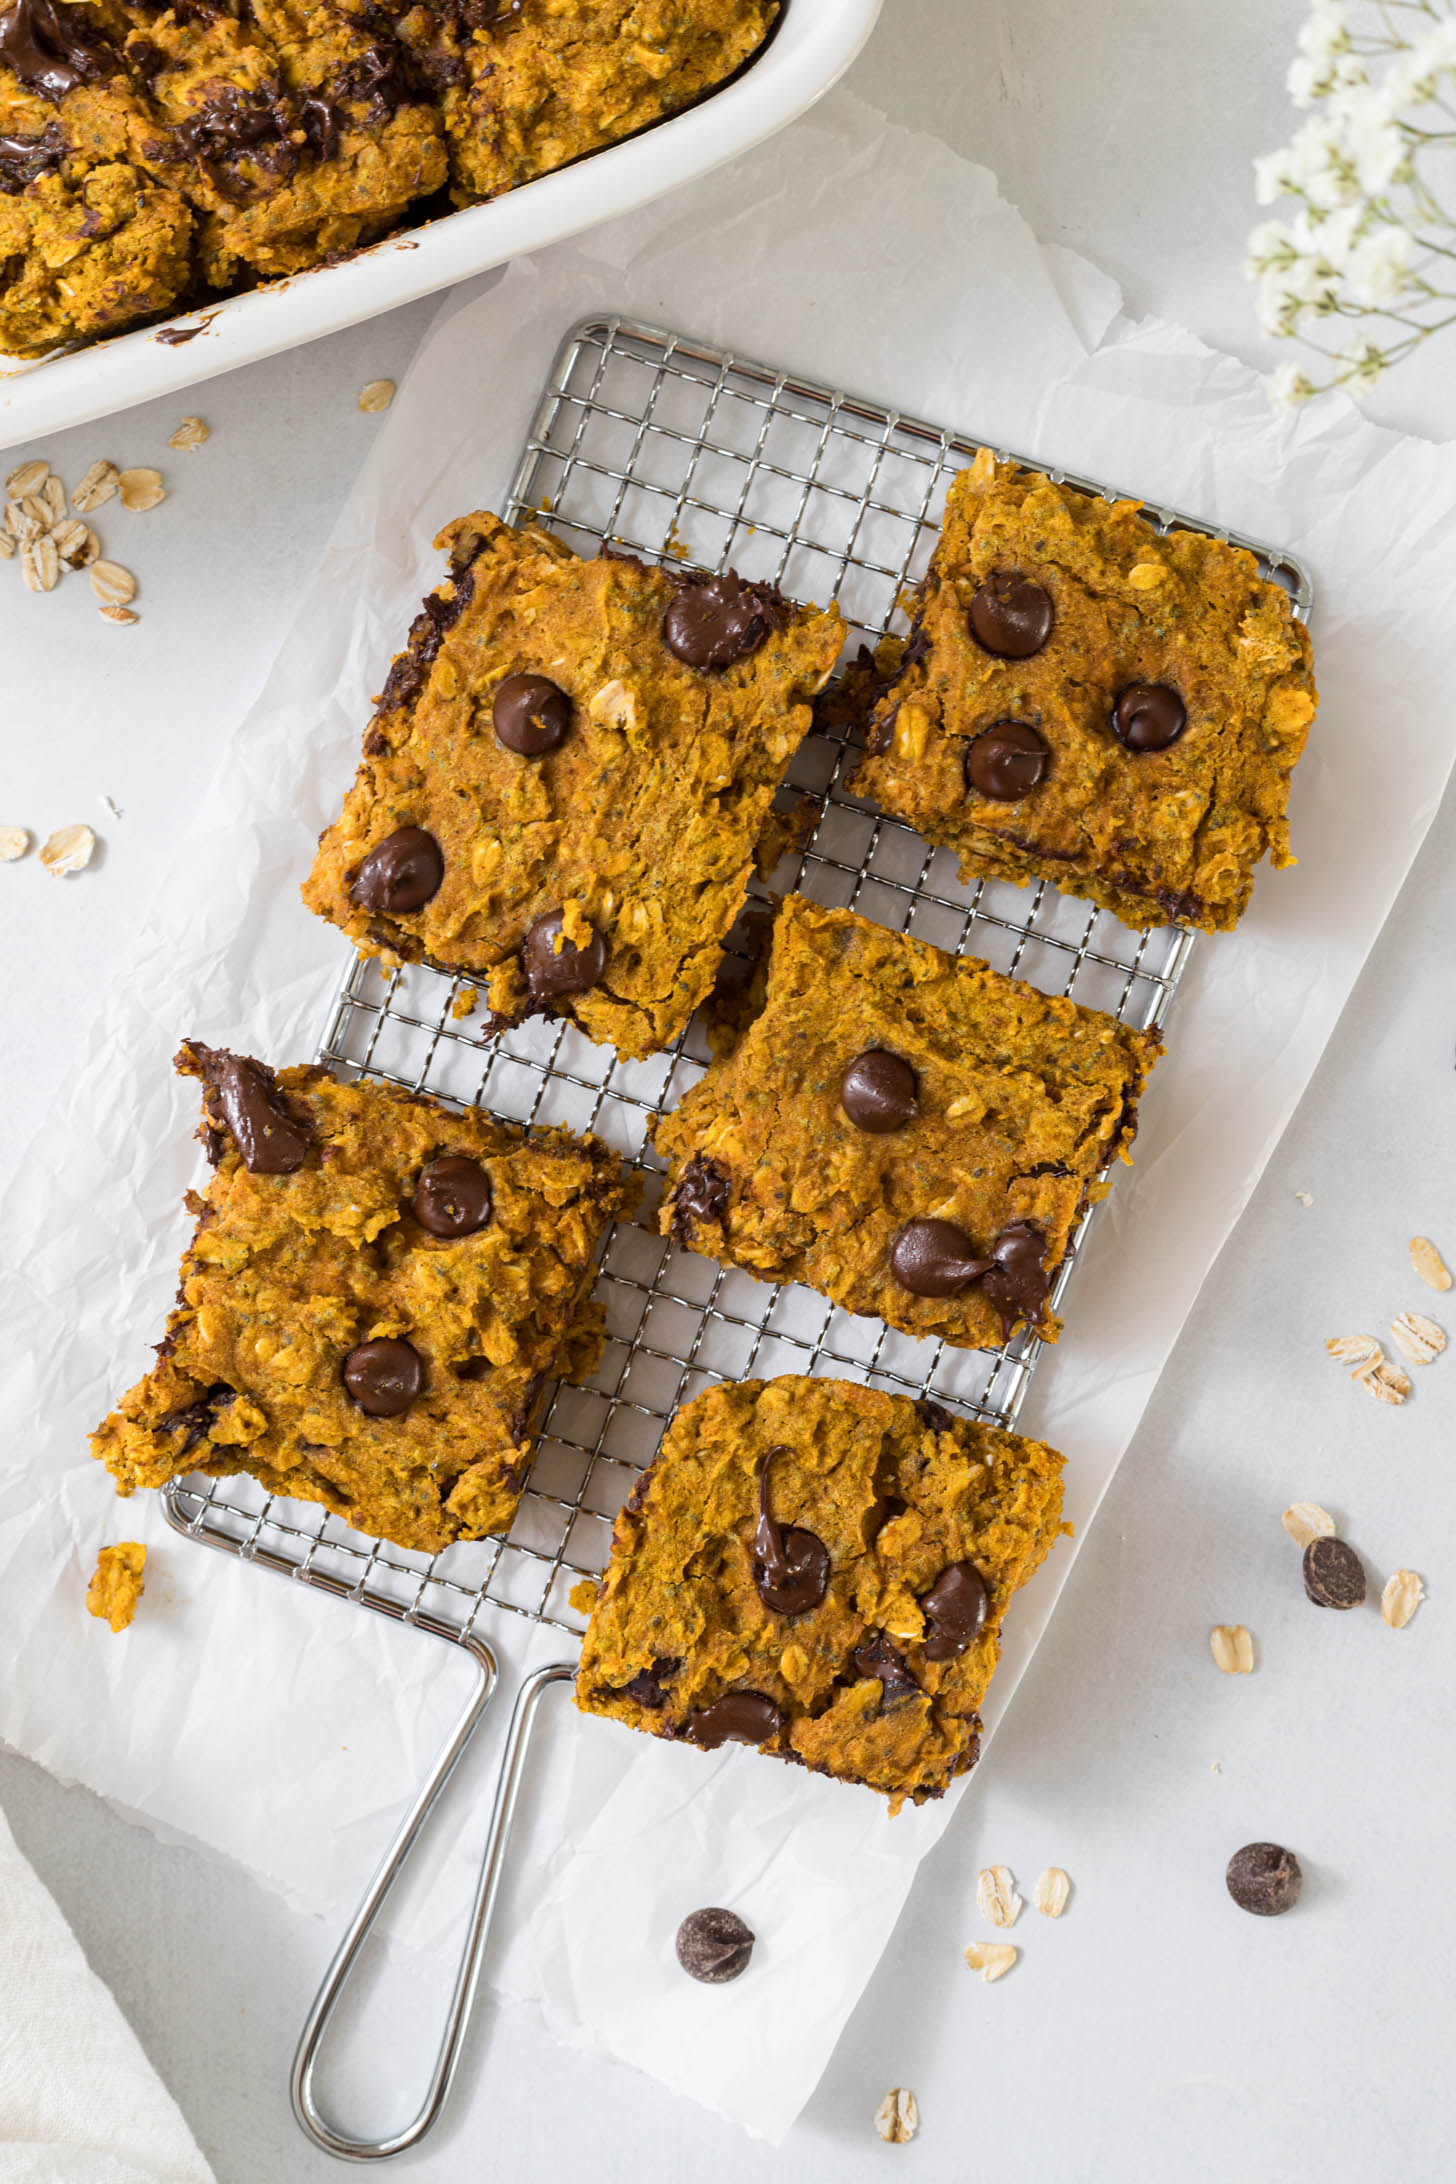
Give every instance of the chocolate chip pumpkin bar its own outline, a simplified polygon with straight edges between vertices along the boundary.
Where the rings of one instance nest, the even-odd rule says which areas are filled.
[[[576,1686],[577,1705],[647,1732],[713,1749],[733,1739],[902,1801],[936,1797],[978,1757],[979,1710],[999,1655],[1002,1624],[1013,1595],[1037,1570],[1061,1531],[1061,1457],[1049,1447],[909,1399],[838,1380],[788,1376],[712,1387],[678,1413],[615,1523],[610,1560],[584,1641]]]
[[[369,953],[390,953],[485,979],[498,1025],[544,1010],[570,1014],[590,1036],[637,1058],[670,1045],[710,990],[786,765],[811,723],[811,700],[829,677],[843,641],[839,612],[794,606],[769,586],[654,567],[611,553],[583,561],[549,533],[476,513],[446,528],[451,575],[427,601],[389,673],[342,816],[325,832],[303,899]]]
[[[939,543],[918,600],[910,639],[874,709],[854,788],[958,855],[963,878],[1048,879],[1140,928],[1172,921],[1211,931],[1232,929],[1247,906],[1260,859],[1291,865],[1286,811],[1291,773],[1304,748],[1316,703],[1308,636],[1282,588],[1262,578],[1250,553],[1192,532],[1157,533],[1132,500],[1110,504],[983,452],[952,484]]]
[[[1119,1155],[1129,1159],[1138,1102],[1161,1046],[1157,1037],[923,942],[794,895],[785,900],[772,931],[763,1005],[676,1108],[655,1125],[654,1143],[670,1164],[660,1223],[694,1249],[770,1280],[805,1282],[851,1313],[876,1315],[898,1329],[968,1347],[998,1345],[1019,1327],[1054,1340],[1060,1325],[1045,1301],[1081,1210],[1105,1191],[1099,1173]]]
[[[202,1137],[216,1172],[205,1196],[187,1195],[197,1223],[157,1364],[92,1436],[122,1495],[188,1473],[249,1473],[276,1494],[323,1503],[359,1530],[427,1551],[506,1527],[516,1510],[547,1379],[593,1365],[601,1324],[590,1296],[596,1250],[610,1220],[632,1210],[638,1188],[604,1144],[562,1130],[525,1132],[482,1114],[364,1083],[340,1083],[319,1067],[273,1071],[255,1061],[188,1041],[175,1066],[204,1084]]]

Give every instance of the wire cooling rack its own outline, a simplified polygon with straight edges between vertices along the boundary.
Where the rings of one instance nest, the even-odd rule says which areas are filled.
[[[654,1232],[662,1169],[647,1140],[650,1124],[701,1076],[708,1054],[695,1026],[669,1054],[628,1063],[560,1021],[536,1019],[496,1037],[482,1033],[462,981],[419,965],[390,973],[362,957],[350,962],[317,1052],[332,1070],[483,1107],[507,1119],[595,1130],[644,1174],[643,1209],[605,1239],[598,1287],[609,1329],[603,1362],[587,1384],[553,1389],[526,1490],[509,1534],[428,1557],[359,1536],[317,1508],[268,1497],[248,1479],[178,1481],[167,1491],[170,1520],[196,1539],[469,1647],[483,1666],[480,1697],[398,1838],[330,1974],[299,2053],[294,2100],[304,2127],[333,2152],[365,2159],[415,2142],[443,2102],[474,1977],[537,1684],[518,1701],[473,1928],[430,2101],[409,2131],[386,2143],[344,2139],[319,2118],[309,2087],[315,2049],[356,1949],[487,1698],[494,1675],[486,1607],[580,1634],[570,1587],[605,1567],[613,1517],[676,1408],[713,1381],[792,1372],[840,1375],[943,1402],[1003,1426],[1016,1420],[1042,1345],[1023,1334],[994,1351],[960,1352],[847,1314],[800,1287],[768,1285],[685,1251]],[[981,442],[652,327],[608,316],[575,327],[559,350],[503,514],[539,517],[585,553],[607,542],[638,554],[767,579],[797,599],[839,603],[859,642],[908,628],[908,599],[929,561],[950,479],[973,459]],[[793,889],[961,952],[1145,1029],[1164,1025],[1193,940],[1173,927],[1141,934],[1046,884],[960,883],[953,858],[848,792],[846,736],[816,732],[798,753],[782,799],[822,798],[814,834],[755,894],[767,900]],[[1312,591],[1302,567],[1287,555],[1235,535],[1306,614]],[[1232,535],[1156,505],[1144,511],[1151,526]],[[1060,1309],[1091,1218],[1082,1220],[1051,1297]],[[1081,491],[1113,498],[1102,483],[1052,472]]]

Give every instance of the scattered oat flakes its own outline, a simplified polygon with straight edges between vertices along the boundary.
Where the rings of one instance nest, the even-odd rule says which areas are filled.
[[[1396,1346],[1407,1360],[1418,1365],[1429,1364],[1445,1350],[1447,1339],[1444,1330],[1433,1319],[1418,1313],[1403,1313],[1391,1323],[1390,1331]]]
[[[119,626],[128,626],[136,624],[140,618],[134,610],[118,604],[108,604],[100,607],[98,611],[101,618]]]
[[[1355,1372],[1352,1378],[1378,1400],[1391,1405],[1403,1404],[1412,1393],[1412,1382],[1406,1373],[1382,1357],[1379,1361],[1371,1364]]]
[[[1064,1870],[1056,1867],[1049,1867],[1042,1872],[1035,1885],[1033,1899],[1037,1911],[1048,1918],[1059,1918],[1067,1906],[1071,1886],[1069,1877]]]
[[[1245,1626],[1213,1626],[1210,1636],[1211,1655],[1217,1667],[1226,1674],[1252,1674],[1254,1664],[1252,1636]]]
[[[1443,1292],[1452,1288],[1452,1276],[1435,1245],[1427,1238],[1418,1235],[1410,1240],[1410,1254],[1413,1267],[1418,1277],[1434,1289]]]
[[[993,1983],[1011,1969],[1017,1960],[1020,1951],[1012,1944],[976,1942],[967,1947],[964,1953],[967,1964],[974,1971],[979,1971],[986,1983]]]
[[[7,501],[5,508],[5,526],[9,533],[21,544],[40,536],[46,527],[46,520],[34,512],[36,505],[30,495],[23,501]]]
[[[80,514],[86,514],[101,506],[117,493],[120,473],[114,464],[106,460],[99,460],[89,467],[71,496],[73,509]]]
[[[395,382],[386,378],[369,381],[360,391],[358,401],[359,410],[366,413],[377,413],[387,410],[393,400],[396,390]]]
[[[57,829],[48,838],[40,852],[41,862],[49,872],[56,876],[68,876],[82,871],[89,863],[96,847],[96,838],[89,826],[78,824]]]
[[[13,862],[25,856],[31,844],[30,831],[21,827],[7,826],[0,828],[0,861]]]
[[[1385,1624],[1394,1629],[1401,1629],[1410,1621],[1425,1596],[1422,1578],[1414,1571],[1403,1569],[1396,1572],[1387,1582],[1382,1591],[1381,1610]]]
[[[50,472],[48,460],[44,458],[34,458],[20,465],[6,477],[6,493],[11,498],[17,500],[38,490],[44,483]]]
[[[1307,1191],[1298,1190],[1293,1193],[1297,1201],[1307,1208],[1313,1205],[1313,1195]]]
[[[55,526],[65,520],[67,515],[66,495],[63,483],[57,475],[50,473],[45,479],[38,496],[48,513],[51,525]]]
[[[88,1584],[86,1606],[91,1615],[108,1622],[114,1635],[131,1623],[145,1584],[144,1574],[147,1552],[145,1545],[133,1540],[100,1549],[96,1571]]]
[[[137,585],[135,577],[124,566],[105,559],[98,559],[89,568],[89,582],[95,596],[106,605],[125,605],[135,596]]]
[[[0,527],[0,557],[13,558],[17,551],[17,540],[7,527]]]
[[[54,526],[50,535],[61,561],[74,571],[88,567],[99,557],[100,541],[95,531],[80,518],[66,518]]]
[[[1328,1353],[1335,1361],[1359,1371],[1380,1361],[1383,1356],[1382,1346],[1375,1337],[1364,1334],[1327,1339],[1325,1346]]]
[[[153,468],[143,466],[119,472],[118,480],[119,492],[123,507],[134,512],[144,512],[157,506],[166,496],[160,472]]]
[[[174,449],[188,452],[197,450],[210,436],[210,429],[204,421],[194,416],[185,417],[169,439],[168,445]]]
[[[1311,1501],[1300,1501],[1285,1509],[1281,1520],[1288,1534],[1302,1550],[1313,1538],[1334,1536],[1336,1529],[1334,1519],[1319,1505]]]
[[[874,2122],[878,2135],[888,2143],[904,2143],[914,2138],[918,2130],[919,2117],[916,2099],[912,2091],[905,2088],[895,2088],[886,2094],[875,2113]]]
[[[990,1923],[1001,1928],[1013,1927],[1023,1906],[1023,1900],[1016,1890],[1013,1876],[1009,1868],[999,1865],[980,1869],[977,1885],[977,1902],[980,1915]]]
[[[22,573],[26,587],[33,592],[48,592],[54,589],[60,577],[60,560],[54,541],[46,534],[26,541],[21,550]]]

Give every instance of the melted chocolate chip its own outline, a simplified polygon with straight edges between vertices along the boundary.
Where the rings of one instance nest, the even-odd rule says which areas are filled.
[[[729,1202],[731,1178],[719,1165],[704,1155],[695,1153],[688,1160],[673,1194],[673,1231],[680,1241],[688,1241],[694,1222],[711,1221],[721,1225]]]
[[[497,687],[492,704],[492,721],[497,738],[504,747],[523,757],[536,757],[560,747],[572,726],[572,701],[558,685],[543,676],[523,673],[508,677]]]
[[[782,1727],[782,1715],[776,1703],[766,1696],[752,1691],[735,1691],[724,1694],[705,1709],[696,1709],[689,1712],[683,1732],[686,1738],[705,1749],[715,1750],[728,1740],[761,1746],[777,1735]]]
[[[952,1430],[955,1422],[953,1415],[942,1406],[927,1400],[921,1400],[916,1403],[917,1413],[922,1423],[930,1430],[939,1434]]]
[[[746,583],[730,570],[718,576],[691,575],[682,579],[664,617],[663,632],[668,649],[688,666],[701,670],[721,670],[753,654],[766,640],[771,630],[786,626],[788,609],[780,594],[771,586]]]
[[[990,1607],[986,1583],[972,1562],[965,1560],[950,1564],[927,1593],[921,1596],[920,1605],[933,1627],[924,1647],[925,1658],[936,1662],[961,1656],[984,1625]]]
[[[250,154],[281,175],[291,175],[297,164],[297,153],[290,136],[296,120],[278,85],[248,90],[226,83],[216,90],[212,98],[169,132],[178,146],[187,154],[205,164],[235,161]]]
[[[542,1371],[530,1377],[520,1402],[511,1416],[510,1427],[512,1440],[517,1447],[523,1447],[530,1437],[532,1425],[539,1400],[550,1376],[548,1372]]]
[[[977,1257],[970,1237],[952,1223],[938,1219],[918,1219],[905,1224],[895,1238],[889,1258],[895,1278],[916,1296],[941,1297],[953,1295],[985,1276],[993,1261]]]
[[[1281,1846],[1266,1841],[1244,1845],[1230,1860],[1226,1872],[1226,1886],[1235,1903],[1247,1912],[1261,1916],[1278,1915],[1292,1908],[1299,1898],[1302,1886],[1302,1870],[1294,1854]]]
[[[1019,1321],[1036,1322],[1050,1288],[1050,1276],[1043,1264],[1047,1238],[1039,1227],[1027,1220],[1009,1224],[991,1247],[992,1264],[983,1281],[983,1292],[1002,1316],[1003,1334],[1008,1337]]]
[[[903,1657],[884,1632],[878,1632],[855,1649],[851,1657],[855,1672],[862,1679],[880,1681],[883,1687],[883,1703],[887,1705],[906,1697],[919,1695],[921,1688]]]
[[[734,1913],[718,1907],[708,1907],[691,1913],[679,1926],[675,1944],[678,1961],[687,1974],[702,1983],[719,1984],[736,1979],[747,1969],[755,1942],[754,1932]]]
[[[273,1071],[257,1061],[192,1041],[183,1046],[213,1096],[207,1119],[215,1126],[226,1125],[245,1167],[252,1173],[268,1175],[292,1174],[303,1164],[313,1139],[310,1125],[291,1111],[279,1092]]]
[[[640,1669],[625,1685],[615,1688],[622,1694],[632,1698],[645,1708],[655,1711],[666,1705],[669,1693],[662,1686],[681,1669],[682,1663],[679,1657],[655,1657],[648,1668]]]
[[[997,571],[990,576],[973,597],[969,615],[971,631],[979,645],[997,657],[1023,659],[1035,655],[1046,645],[1054,623],[1053,602],[1045,589],[1017,571]]]
[[[475,583],[472,561],[484,543],[473,535],[474,551],[451,563],[452,591],[448,600],[435,592],[426,597],[409,630],[406,649],[392,662],[379,703],[380,712],[410,703],[422,689],[444,639],[473,597]]]
[[[407,1411],[425,1384],[423,1362],[412,1345],[401,1338],[375,1338],[357,1345],[345,1358],[342,1377],[351,1396],[366,1415],[373,1417],[394,1417]]]
[[[459,1155],[446,1155],[430,1161],[420,1173],[413,1199],[413,1212],[420,1225],[436,1238],[457,1239],[477,1232],[491,1220],[492,1190],[489,1176],[476,1160]]]
[[[555,944],[563,926],[563,913],[557,909],[538,919],[528,930],[521,948],[522,966],[533,1005],[591,990],[600,982],[607,960],[606,942],[594,931],[585,948],[565,940],[558,950]]]
[[[183,1429],[185,1436],[180,1453],[185,1456],[209,1436],[219,1411],[235,1401],[237,1391],[227,1383],[217,1382],[192,1403],[166,1414],[159,1422],[158,1430],[164,1434]]]
[[[1335,1537],[1317,1537],[1309,1542],[1303,1555],[1303,1575],[1306,1593],[1313,1603],[1330,1609],[1347,1610],[1363,1605],[1367,1592],[1366,1572],[1357,1552],[1347,1543]]]
[[[1001,803],[1018,801],[1033,791],[1046,776],[1052,755],[1044,737],[1030,724],[1014,720],[998,722],[974,738],[967,747],[964,764],[967,785],[976,793]]]
[[[918,1114],[918,1085],[914,1071],[902,1058],[884,1049],[871,1049],[862,1052],[845,1068],[840,1085],[841,1105],[852,1124],[865,1133],[879,1135],[896,1131]]]
[[[1187,724],[1186,708],[1179,692],[1165,684],[1134,683],[1122,691],[1115,703],[1112,714],[1113,732],[1124,747],[1133,752],[1156,752],[1168,748],[1182,736]]]
[[[59,170],[67,148],[59,126],[53,121],[35,136],[0,135],[0,190],[7,194],[18,194],[42,174]]]
[[[0,63],[8,67],[23,85],[54,104],[78,86],[115,72],[119,62],[113,48],[96,32],[84,8],[57,4],[57,0],[18,0],[0,20]]]
[[[350,899],[361,907],[394,915],[410,913],[424,906],[438,891],[444,876],[444,857],[437,839],[425,829],[408,824],[389,835],[365,856],[349,889]]]
[[[824,1542],[812,1532],[798,1526],[779,1527],[771,1518],[768,1506],[769,1475],[775,1456],[792,1452],[777,1446],[767,1452],[761,1464],[759,1488],[759,1518],[754,1537],[753,1581],[760,1598],[772,1612],[796,1616],[818,1607],[826,1594],[830,1572],[830,1554]]]

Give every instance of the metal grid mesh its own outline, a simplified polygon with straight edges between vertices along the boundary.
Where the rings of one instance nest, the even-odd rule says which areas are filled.
[[[960,1352],[853,1317],[797,1286],[765,1284],[684,1251],[654,1233],[662,1167],[647,1143],[650,1122],[700,1078],[708,1055],[696,1025],[670,1054],[628,1063],[560,1021],[536,1019],[492,1039],[455,1012],[462,982],[419,965],[390,974],[362,957],[350,964],[317,1054],[334,1070],[485,1107],[503,1118],[594,1129],[642,1171],[647,1188],[636,1223],[617,1225],[605,1241],[599,1287],[609,1325],[605,1356],[589,1383],[553,1389],[527,1488],[509,1537],[455,1546],[433,1558],[360,1537],[315,1507],[272,1499],[247,1479],[178,1482],[168,1491],[171,1521],[210,1543],[449,1636],[470,1636],[486,1603],[579,1633],[570,1585],[604,1567],[613,1517],[674,1409],[714,1380],[797,1372],[840,1375],[940,1400],[1002,1425],[1015,1421],[1041,1345],[1023,1334],[994,1352]],[[560,350],[504,511],[510,520],[540,512],[569,543],[593,553],[602,543],[772,581],[797,598],[838,601],[859,638],[907,628],[906,600],[928,563],[951,477],[973,459],[979,443],[648,327],[606,318],[577,327]],[[1141,1027],[1162,1025],[1193,940],[1174,928],[1141,935],[1047,885],[960,884],[953,859],[845,790],[846,742],[833,732],[813,735],[797,755],[783,799],[808,791],[825,801],[814,835],[756,893],[765,900],[793,889],[966,954]],[[1238,538],[1306,613],[1311,589],[1297,562]],[[1084,1219],[1052,1294],[1058,1307],[1088,1230]],[[1149,523],[1229,535],[1156,507]],[[1109,493],[1091,480],[1065,478],[1088,493]]]

